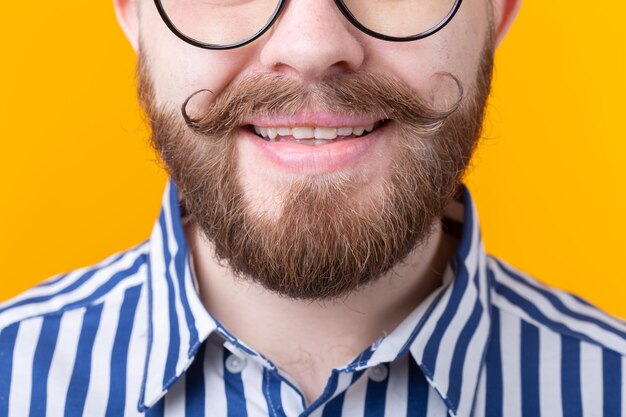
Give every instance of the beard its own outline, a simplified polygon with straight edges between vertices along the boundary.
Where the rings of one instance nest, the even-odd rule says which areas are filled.
[[[188,116],[187,107],[194,94],[183,105],[182,114],[158,106],[145,57],[140,51],[138,70],[139,98],[149,118],[152,130],[151,141],[176,186],[186,212],[215,250],[216,259],[240,278],[254,282],[275,293],[295,299],[317,301],[336,299],[355,291],[387,273],[430,236],[445,207],[456,192],[480,136],[484,111],[491,84],[494,43],[490,36],[484,48],[474,85],[466,94],[455,76],[442,74],[455,81],[460,93],[456,104],[441,112],[406,84],[388,74],[353,72],[330,76],[311,86],[281,75],[265,74],[248,77],[230,84],[209,103],[194,110],[195,117]],[[245,119],[257,115],[293,114],[311,108],[351,115],[381,114],[389,125],[384,140],[389,140],[395,151],[390,167],[374,189],[363,189],[357,174],[343,171],[290,178],[274,194],[279,197],[276,209],[263,211],[243,185],[237,152],[237,135]]]

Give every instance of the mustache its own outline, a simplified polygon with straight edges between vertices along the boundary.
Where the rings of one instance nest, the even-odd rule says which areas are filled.
[[[314,109],[350,116],[376,115],[381,120],[393,120],[413,129],[415,133],[427,135],[438,131],[448,118],[459,109],[464,97],[463,86],[457,77],[447,72],[437,72],[434,76],[451,79],[457,90],[457,96],[452,105],[445,109],[437,109],[404,82],[386,74],[362,72],[353,72],[329,76],[313,85],[307,85],[282,74],[262,74],[252,75],[230,84],[218,95],[207,89],[202,89],[195,92],[186,99],[181,107],[182,116],[187,126],[198,135],[209,136],[228,134],[241,127],[244,122],[255,116],[294,115],[301,111]],[[210,103],[195,111],[193,116],[188,112],[192,99],[202,94],[209,94],[215,97]]]

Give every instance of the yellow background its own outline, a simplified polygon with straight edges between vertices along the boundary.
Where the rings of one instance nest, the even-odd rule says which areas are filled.
[[[527,0],[517,21],[498,52],[494,90],[483,142],[467,181],[476,199],[488,250],[554,286],[573,291],[614,314],[626,317],[626,245],[623,240],[626,233],[626,136],[624,132],[626,85],[626,53],[623,18],[626,14],[625,2],[580,2]],[[90,264],[147,238],[157,214],[165,178],[146,143],[147,133],[134,97],[134,55],[117,26],[110,0],[108,1],[3,2],[0,30],[0,196],[0,301],[8,298],[51,275]]]

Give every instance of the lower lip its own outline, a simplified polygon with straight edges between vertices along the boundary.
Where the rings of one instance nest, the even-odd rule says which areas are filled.
[[[248,130],[242,129],[242,138],[258,150],[260,154],[281,170],[296,173],[320,173],[337,171],[357,164],[365,159],[374,152],[375,145],[379,142],[380,133],[386,126],[382,126],[367,135],[362,137],[329,142],[328,144],[314,145],[300,144],[286,141],[270,142],[262,139]]]

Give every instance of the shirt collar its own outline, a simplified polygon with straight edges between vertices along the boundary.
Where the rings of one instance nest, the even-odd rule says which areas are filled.
[[[468,190],[463,186],[462,200],[464,207],[464,217],[459,245],[443,277],[443,285],[419,305],[392,333],[380,339],[367,351],[348,366],[358,370],[399,359],[409,352],[433,387],[454,415],[470,415],[472,410],[485,354],[489,339],[491,321],[490,314],[490,291],[486,265],[487,256],[483,247],[476,210]]]
[[[150,239],[149,266],[147,299],[148,307],[148,344],[139,404],[139,410],[144,411],[154,405],[180,377],[191,364],[197,351],[204,341],[217,327],[217,323],[204,308],[198,294],[195,280],[192,274],[188,248],[182,224],[177,190],[173,183],[169,180],[162,201],[162,208],[158,219],[155,223]]]
[[[442,398],[454,415],[470,415],[473,408],[481,372],[488,345],[491,326],[491,316],[490,283],[487,272],[487,256],[483,246],[476,209],[467,188],[463,187],[464,218],[461,238],[457,249],[444,278],[444,286],[434,293],[414,311],[407,320],[407,328],[412,329],[410,336],[404,339],[411,354],[432,386]],[[396,354],[399,358],[403,353],[404,347]]]
[[[483,247],[475,208],[468,190],[463,186],[464,218],[461,240],[447,271],[443,286],[428,297],[390,334],[376,343],[348,366],[354,369],[361,369],[397,359],[409,352],[423,371],[428,381],[455,415],[469,415],[472,408],[489,337],[490,323],[489,284],[486,271],[486,255]],[[139,409],[143,411],[155,404],[190,366],[198,349],[206,338],[220,326],[205,309],[197,293],[196,283],[191,270],[190,256],[182,225],[176,187],[169,181],[164,194],[161,212],[151,235],[148,285],[148,344]]]

